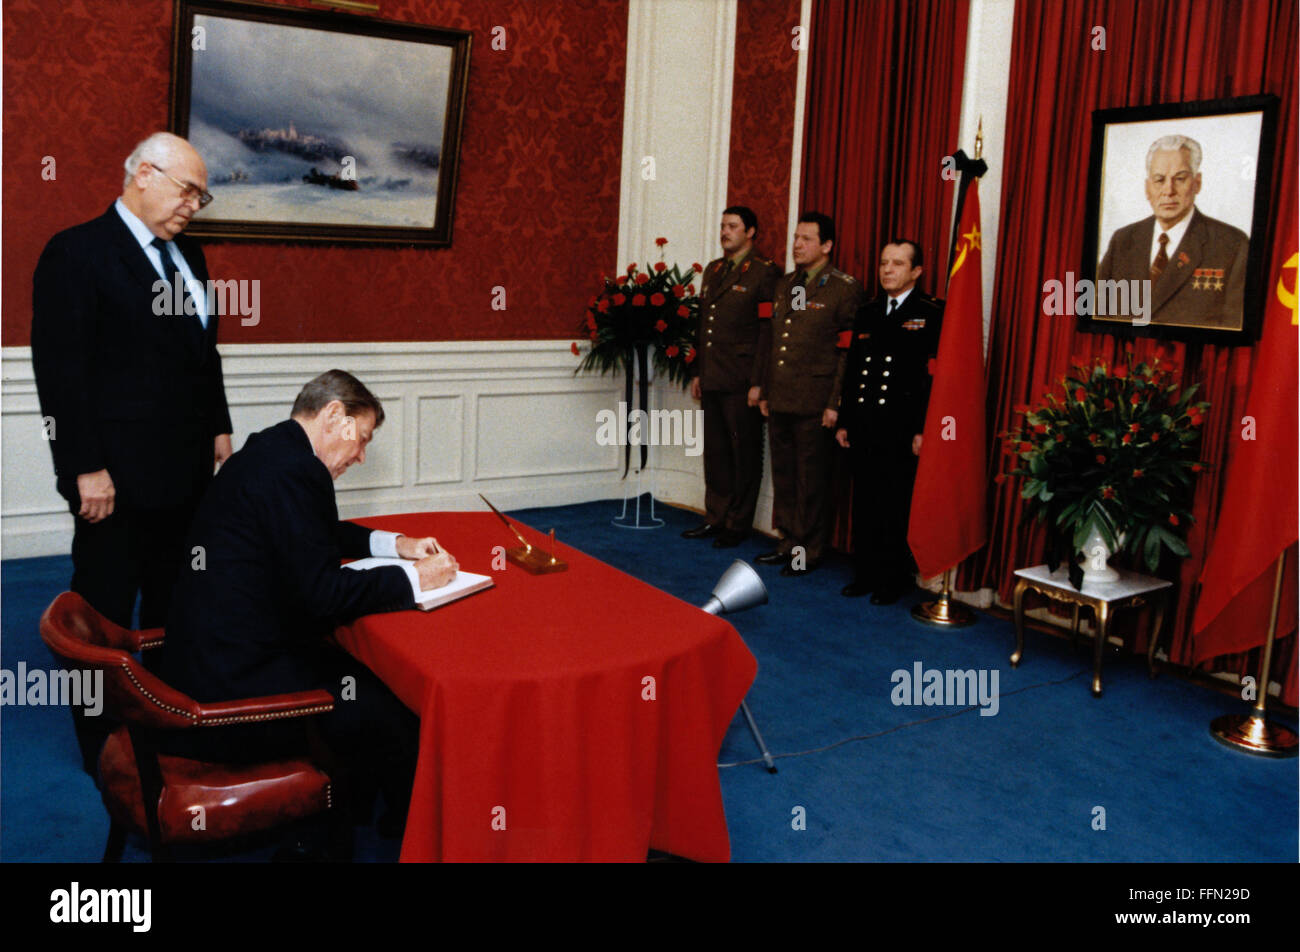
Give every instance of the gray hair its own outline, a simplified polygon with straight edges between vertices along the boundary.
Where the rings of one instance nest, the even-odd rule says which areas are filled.
[[[137,173],[142,162],[147,162],[156,168],[163,168],[169,165],[180,147],[186,143],[185,139],[166,131],[159,131],[150,135],[136,145],[134,149],[124,162],[125,174],[123,188],[128,186]]]
[[[1189,168],[1194,175],[1199,173],[1202,156],[1201,146],[1194,140],[1183,135],[1171,134],[1162,137],[1153,142],[1146,156],[1146,169],[1149,175],[1154,154],[1158,151],[1164,151],[1185,150],[1188,154]]]

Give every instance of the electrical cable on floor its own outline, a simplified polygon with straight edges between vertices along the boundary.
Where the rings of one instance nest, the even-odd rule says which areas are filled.
[[[958,710],[922,719],[907,722],[874,733],[845,738],[828,745],[790,753],[771,754],[773,760],[798,757],[827,751],[848,743],[873,739],[910,727],[950,718],[981,709],[981,705],[971,705]],[[998,692],[999,699],[1042,687],[1060,685],[1092,673],[1090,668],[1085,668],[1065,678],[1028,685],[1008,692]],[[763,757],[729,763],[717,763],[718,769],[765,763]]]

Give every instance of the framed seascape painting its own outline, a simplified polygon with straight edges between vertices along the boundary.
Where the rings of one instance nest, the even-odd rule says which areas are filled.
[[[359,16],[241,2],[177,0],[173,44],[172,130],[190,140],[207,164],[213,202],[194,217],[189,233],[214,237],[329,242],[395,243],[443,247],[451,242],[456,176],[466,92],[471,35],[464,31],[430,28]]]
[[[1155,105],[1094,111],[1081,291],[1093,293],[1090,305],[1076,308],[1081,329],[1234,345],[1250,343],[1258,337],[1264,304],[1263,271],[1270,220],[1269,199],[1277,105],[1276,97],[1257,96],[1225,100]]]

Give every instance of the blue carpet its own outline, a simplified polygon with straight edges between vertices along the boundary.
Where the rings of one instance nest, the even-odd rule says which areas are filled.
[[[780,770],[767,774],[745,722],[737,715],[718,755],[733,856],[736,861],[1296,861],[1297,761],[1255,758],[1220,747],[1208,734],[1209,720],[1245,708],[1241,702],[1169,674],[1150,680],[1141,659],[1111,653],[1105,662],[1103,698],[1089,696],[1090,651],[1030,630],[1024,662],[1015,670],[1006,663],[1015,641],[1012,623],[984,615],[970,628],[949,631],[917,625],[908,614],[923,592],[884,608],[837,594],[853,573],[847,559],[835,558],[805,579],[781,578],[777,569],[759,566],[771,603],[730,618],[759,661],[759,674],[747,699]],[[99,858],[108,825],[93,785],[80,769],[69,713],[61,708],[5,707],[0,722],[0,857],[6,860],[86,861]],[[699,522],[696,515],[657,504],[664,528],[635,532],[610,525],[622,503],[606,502],[512,512],[519,519],[685,600],[703,604],[717,578],[736,557],[750,561],[771,543],[758,535],[732,551],[679,537],[680,530]],[[71,561],[60,557],[0,562],[0,665],[12,670],[21,659],[47,669],[52,663],[36,632],[39,614],[68,581]],[[982,717],[977,706],[896,706],[892,673],[920,662],[924,669],[972,669],[998,675],[998,713]],[[394,861],[399,847],[361,827],[358,831],[358,860]],[[275,844],[264,844],[212,859],[265,860]],[[141,842],[130,840],[126,860],[145,859]]]

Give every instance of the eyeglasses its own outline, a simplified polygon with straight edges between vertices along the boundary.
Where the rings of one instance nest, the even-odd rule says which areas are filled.
[[[213,201],[214,196],[209,192],[194,185],[177,180],[160,167],[152,166],[154,170],[162,174],[181,189],[181,197],[185,201],[197,200],[200,208],[204,208]]]

